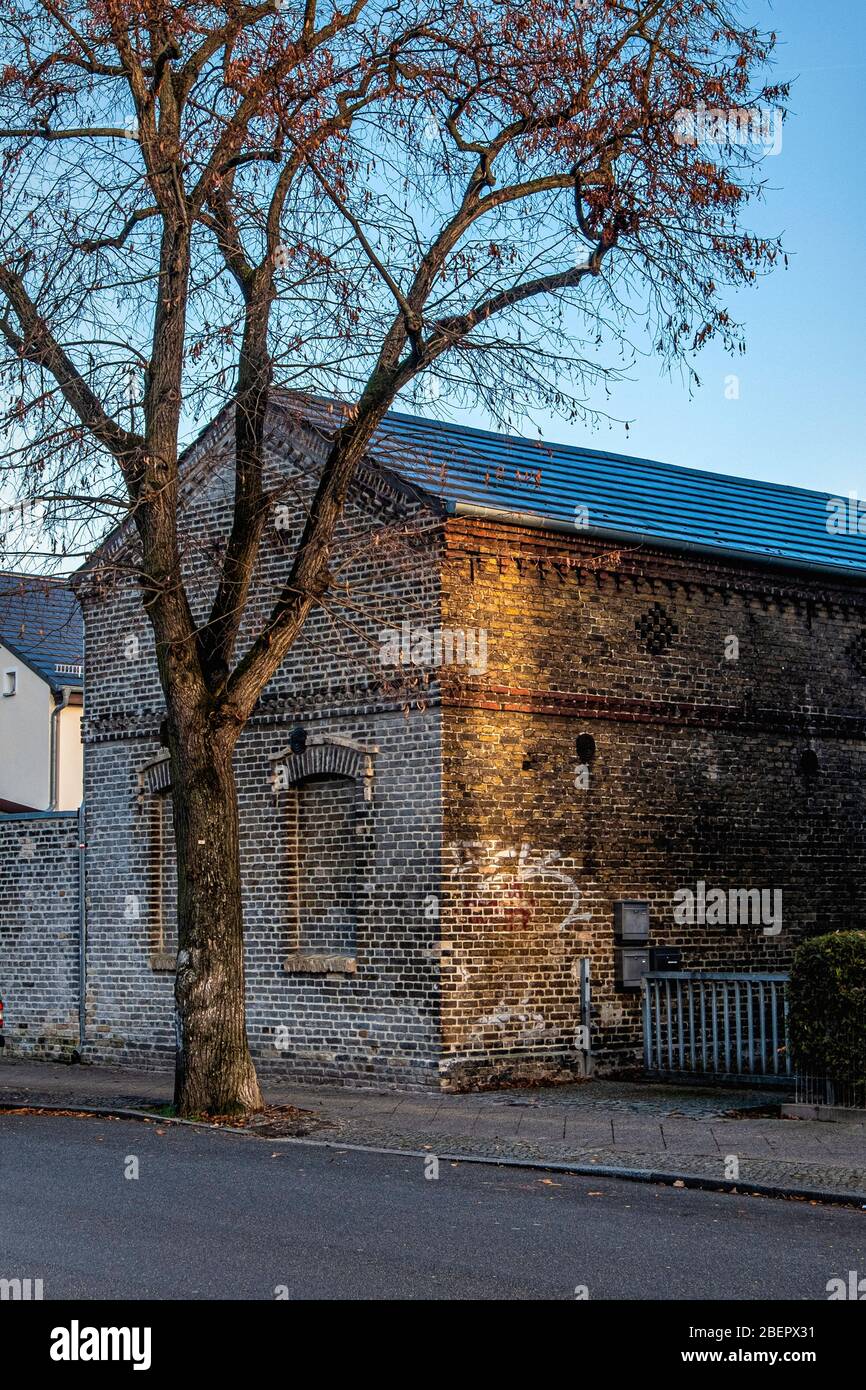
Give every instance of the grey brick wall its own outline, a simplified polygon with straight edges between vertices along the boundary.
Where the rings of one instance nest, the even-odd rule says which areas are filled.
[[[78,1045],[78,813],[15,814],[0,815],[0,994],[4,999],[6,1047],[10,1053],[51,1057],[68,1056]]]
[[[414,1086],[435,1082],[438,1062],[438,923],[424,907],[441,880],[441,718],[435,685],[412,703],[381,678],[379,631],[404,620],[438,622],[437,563],[426,532],[432,518],[414,501],[374,479],[362,479],[350,498],[332,564],[341,567],[341,585],[328,608],[317,612],[265,693],[236,750],[246,933],[248,1029],[260,1071],[309,1079]],[[88,806],[88,967],[94,1009],[87,1054],[93,1059],[165,1066],[173,1057],[173,974],[154,942],[153,798],[142,787],[141,770],[162,752],[158,739],[161,705],[150,636],[133,583],[117,570],[85,585],[81,594],[86,624],[85,794]],[[299,724],[312,736],[335,736],[374,748],[372,797],[366,807],[358,784],[354,828],[354,968],[327,969],[297,954],[328,956],[325,932],[299,938],[296,806],[305,789],[275,785],[272,762]],[[313,455],[300,451],[277,415],[269,441],[270,485],[283,484],[296,530],[268,533],[241,650],[271,604],[297,535],[298,501],[311,493],[317,439],[305,441]],[[217,466],[226,446],[218,442],[203,457],[201,476],[188,490],[189,566],[196,610],[204,615],[214,579],[206,554],[226,532],[230,501],[226,478]],[[350,818],[344,805],[336,832],[338,854],[345,862]],[[319,824],[323,872],[332,876],[325,827]],[[330,947],[350,955],[346,934]],[[309,808],[325,783],[311,782]],[[169,867],[163,885],[174,883]]]

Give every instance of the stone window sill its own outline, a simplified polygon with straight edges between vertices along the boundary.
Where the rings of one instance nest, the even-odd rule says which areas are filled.
[[[167,973],[176,973],[176,954],[171,952],[157,951],[150,954],[150,964],[151,968],[154,972]]]
[[[342,974],[355,974],[357,969],[357,960],[353,957],[337,954],[320,954],[298,951],[290,954],[284,961],[283,970],[289,973]]]

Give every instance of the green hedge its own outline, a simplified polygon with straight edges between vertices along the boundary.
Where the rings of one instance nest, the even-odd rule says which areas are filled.
[[[793,959],[789,992],[788,1037],[795,1068],[800,1073],[853,1084],[862,1105],[866,1091],[866,931],[845,931],[809,939],[798,948]]]

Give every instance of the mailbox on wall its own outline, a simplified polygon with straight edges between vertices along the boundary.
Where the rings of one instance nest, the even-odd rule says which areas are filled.
[[[681,967],[681,950],[677,948],[655,946],[650,948],[650,970],[654,972],[679,971]]]
[[[642,977],[649,971],[649,950],[645,947],[617,946],[615,950],[615,982],[617,990],[640,990]]]
[[[622,900],[614,903],[614,927],[616,940],[625,944],[648,943],[650,921],[648,901]]]

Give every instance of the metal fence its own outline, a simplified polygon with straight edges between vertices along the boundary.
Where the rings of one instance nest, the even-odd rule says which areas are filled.
[[[751,973],[685,971],[649,973],[642,978],[645,1069],[660,1075],[690,1075],[761,1082],[785,1083],[794,1073],[787,1043],[786,985],[789,977],[784,973]]]
[[[800,1103],[859,1109],[866,1109],[866,1043],[862,1027],[852,1023],[848,1025],[836,1023],[833,1028],[832,1041],[836,1064],[835,1074],[831,1077],[825,1074],[798,1073],[796,1077],[796,1101]]]

